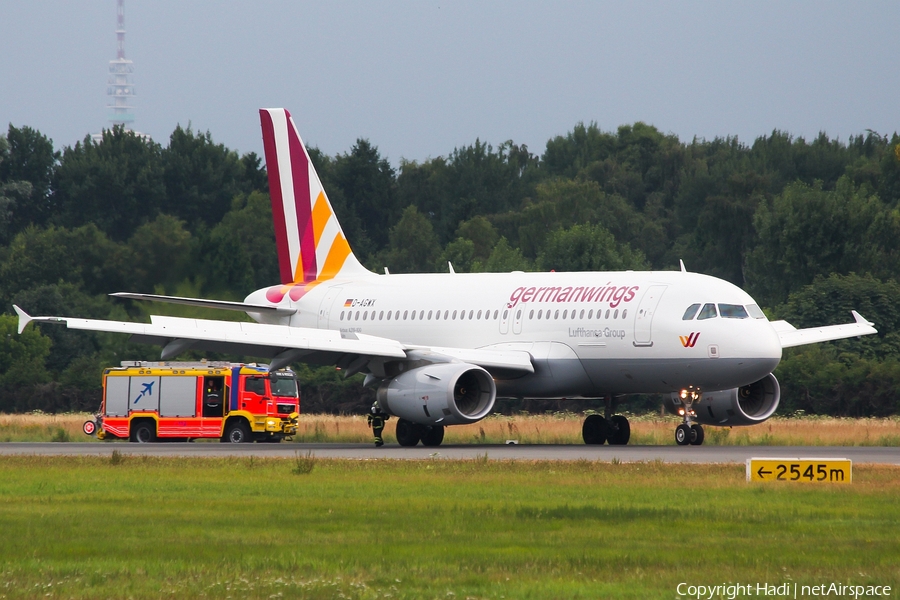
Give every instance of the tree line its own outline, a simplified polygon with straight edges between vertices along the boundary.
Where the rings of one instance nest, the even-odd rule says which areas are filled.
[[[548,141],[541,155],[509,140],[495,147],[480,140],[435,158],[391,164],[370,141],[361,138],[347,152],[329,156],[312,147],[309,151],[354,251],[372,271],[419,272],[455,271],[674,269],[682,259],[690,270],[720,277],[743,287],[760,302],[771,319],[784,318],[799,327],[845,322],[854,307],[880,329],[877,336],[788,350],[776,373],[783,386],[782,410],[841,415],[886,415],[898,412],[900,310],[895,307],[900,284],[900,138],[870,131],[842,142],[823,133],[810,141],[777,130],[746,145],[735,137],[685,141],[640,122],[608,132],[586,123]],[[59,150],[38,130],[10,125],[0,144],[0,324],[8,334],[0,338],[0,411],[94,409],[99,403],[100,370],[121,360],[158,358],[158,349],[132,344],[120,337],[44,326],[17,336],[13,302],[31,313],[118,319],[145,319],[150,307],[108,297],[121,290],[236,299],[279,280],[265,169],[259,156],[237,152],[213,141],[211,134],[177,126],[165,145],[116,128]],[[371,403],[371,393],[333,371],[300,366],[306,410],[351,412]],[[155,305],[154,312],[221,319],[238,317],[190,308]],[[544,410],[558,406],[547,402],[506,402],[505,409]]]

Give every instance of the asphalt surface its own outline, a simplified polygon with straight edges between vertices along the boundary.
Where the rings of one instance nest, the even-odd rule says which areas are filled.
[[[273,444],[229,444],[212,442],[135,444],[126,442],[89,443],[0,443],[0,455],[36,455],[55,456],[110,455],[114,449],[130,455],[181,457],[276,457],[289,458],[310,453],[317,457],[365,460],[378,459],[475,459],[487,456],[488,460],[549,460],[564,461],[585,460],[633,462],[649,461],[694,464],[735,463],[744,464],[748,458],[849,458],[856,464],[865,463],[900,465],[900,447],[887,447],[707,446],[617,446],[551,445],[444,445],[437,447],[402,447],[391,443],[379,449],[368,444],[289,443]]]

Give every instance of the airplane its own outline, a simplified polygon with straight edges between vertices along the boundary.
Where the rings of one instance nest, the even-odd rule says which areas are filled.
[[[161,360],[168,360],[191,348],[267,358],[273,370],[295,362],[337,366],[348,376],[363,372],[366,386],[376,387],[379,408],[397,417],[396,438],[402,446],[440,446],[446,426],[476,423],[492,412],[497,398],[605,399],[605,413],[587,416],[582,425],[585,444],[628,444],[630,421],[615,410],[628,394],[664,394],[667,410],[683,417],[674,434],[677,445],[703,444],[703,425],[732,426],[757,425],[772,416],[780,403],[780,386],[772,373],[781,360],[783,348],[878,333],[871,323],[852,310],[853,323],[798,330],[784,321],[770,322],[751,296],[730,282],[684,269],[668,271],[457,273],[417,274],[373,274],[355,257],[289,112],[281,108],[259,110],[273,213],[281,283],[252,292],[243,302],[236,302],[121,292],[112,296],[247,312],[253,323],[151,316],[149,324],[60,317],[32,317],[16,305],[20,333],[29,322],[63,323],[70,329],[128,333],[136,341],[162,346]]]

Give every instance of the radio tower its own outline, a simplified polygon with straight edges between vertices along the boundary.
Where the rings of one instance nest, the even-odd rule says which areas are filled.
[[[117,26],[116,30],[117,44],[117,58],[109,63],[109,74],[107,93],[111,101],[107,108],[111,109],[109,120],[112,125],[123,125],[126,130],[130,129],[130,125],[134,120],[133,107],[130,103],[131,98],[135,95],[134,87],[132,81],[133,66],[132,61],[125,58],[124,40],[125,36],[124,19],[124,0],[117,0]]]
[[[135,94],[132,76],[134,68],[131,60],[126,59],[125,52],[124,0],[117,0],[117,25],[116,30],[117,46],[116,59],[109,62],[109,73],[107,95],[110,101],[107,107],[110,111],[109,117],[110,129],[117,125],[122,126],[127,131],[132,131],[131,126],[134,120],[133,107],[131,101]],[[96,134],[92,137],[97,143],[102,139],[102,134]],[[136,132],[140,136],[144,138],[150,137]]]

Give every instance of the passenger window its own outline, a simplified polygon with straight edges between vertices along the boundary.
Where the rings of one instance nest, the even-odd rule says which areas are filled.
[[[482,310],[480,310],[477,312],[477,316],[476,319],[480,320],[482,316]]]
[[[431,320],[433,315],[433,311],[431,310],[429,310],[428,313],[428,320]]]
[[[588,317],[586,318],[590,319],[593,318],[593,311],[592,308],[588,313]]]
[[[455,320],[457,316],[457,312],[455,309],[452,314],[452,319]]]
[[[557,309],[555,312],[554,319],[558,319],[559,317],[559,312]]]
[[[613,317],[614,319],[618,318],[619,311],[620,310],[616,309]]]
[[[498,310],[495,309],[494,311],[493,318],[495,321],[498,317]]]
[[[534,315],[534,311],[532,309],[529,313],[529,320],[533,319]]]
[[[425,311],[423,310],[421,310],[419,316],[419,320],[423,320],[425,315]]]
[[[367,318],[368,311],[364,311],[363,314],[363,319],[364,321],[368,319]]]
[[[567,317],[567,310],[564,310],[562,316],[563,319],[566,319]]]
[[[698,302],[697,304],[693,304],[688,307],[683,316],[683,320],[692,320],[696,315],[699,310],[701,305]]]
[[[715,304],[709,303],[704,305],[696,319],[701,320],[709,319],[717,317],[717,313]]]
[[[604,319],[608,319],[610,315],[610,309],[607,309],[605,315]]]
[[[384,311],[381,311],[379,314],[379,320],[383,320],[384,315]]]
[[[474,314],[474,310],[470,310],[469,313],[468,317],[470,320],[473,319]]]
[[[416,318],[416,313],[414,309],[411,313],[411,320],[415,320]]]
[[[541,319],[543,314],[542,310],[539,310],[538,313],[537,318],[540,319]]]
[[[585,318],[584,317],[584,310],[581,310],[579,317],[581,319]]]
[[[720,304],[718,305],[720,316],[724,318],[734,318],[741,319],[750,318],[745,308],[741,305]]]
[[[403,316],[403,320],[407,320],[409,311],[407,310],[408,311],[404,311]]]
[[[340,320],[343,321],[345,316],[345,312],[343,310],[340,314]]]
[[[627,309],[623,309],[622,316],[623,319],[625,319],[627,315]]]

